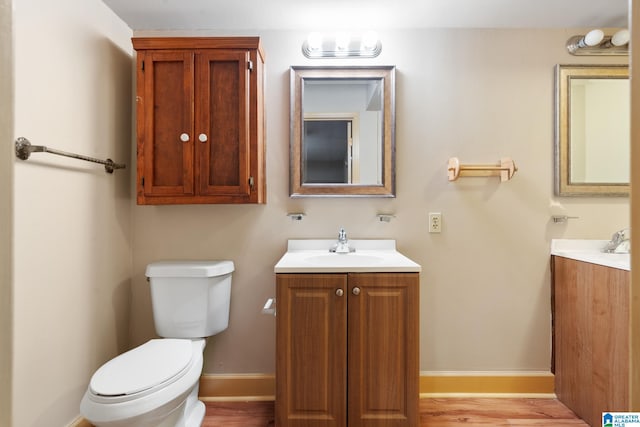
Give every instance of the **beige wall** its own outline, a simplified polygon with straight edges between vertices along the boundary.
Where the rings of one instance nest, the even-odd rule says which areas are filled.
[[[22,0],[15,3],[14,18],[15,40],[15,131],[12,136],[3,138],[6,146],[16,136],[28,137],[33,144],[46,145],[63,150],[126,162],[128,169],[109,176],[101,166],[46,154],[35,154],[27,161],[13,160],[14,269],[13,422],[14,427],[46,427],[66,425],[79,415],[79,403],[91,375],[100,364],[127,348],[131,262],[130,217],[132,199],[129,185],[132,167],[129,161],[131,146],[131,31],[100,0]]]
[[[395,238],[400,250],[423,266],[421,285],[421,369],[425,371],[548,371],[550,366],[550,308],[549,247],[551,238],[608,239],[613,231],[629,225],[629,199],[561,198],[553,197],[554,65],[558,63],[602,63],[621,59],[570,56],[563,46],[573,30],[431,30],[382,32],[383,53],[375,60],[311,62],[303,57],[299,48],[306,34],[286,31],[246,31],[237,34],[261,35],[266,53],[267,77],[266,81],[268,201],[266,206],[138,206],[133,209],[132,344],[139,344],[154,335],[147,284],[143,278],[146,263],[165,258],[232,259],[235,263],[230,328],[212,339],[206,350],[205,373],[272,373],[274,369],[274,318],[259,314],[265,299],[275,294],[274,265],[285,250],[287,238],[332,238],[343,225],[351,238]],[[397,68],[397,199],[289,199],[288,194],[289,113],[288,66],[311,64],[395,64]],[[500,184],[497,178],[464,178],[454,183],[447,182],[446,167],[449,156],[458,156],[463,163],[493,163],[503,156],[512,156],[520,170],[511,182]],[[442,212],[443,232],[439,235],[427,234],[427,212]],[[550,215],[563,212],[580,218],[565,224],[553,224]],[[375,216],[379,211],[397,215],[391,223],[380,223]],[[285,213],[304,211],[307,215],[302,222],[291,222]]]
[[[13,115],[12,78],[13,65],[12,52],[12,25],[11,0],[0,0],[0,139],[3,143],[0,152],[0,350],[0,426],[11,426],[11,390],[12,385],[11,372],[12,340],[12,231],[13,153],[12,146],[8,143],[12,140],[13,132]]]

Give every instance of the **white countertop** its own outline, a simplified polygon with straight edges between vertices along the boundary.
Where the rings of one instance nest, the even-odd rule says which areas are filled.
[[[551,243],[551,255],[560,256],[594,264],[630,271],[630,254],[614,253],[609,253],[603,252],[603,249],[609,241],[605,240],[561,239],[553,239]]]
[[[297,239],[288,241],[287,251],[274,267],[274,273],[334,273],[357,272],[420,272],[422,267],[396,250],[395,240],[349,240],[349,246],[356,249],[355,252],[342,254],[328,252],[330,248],[335,245],[336,240],[320,239]]]

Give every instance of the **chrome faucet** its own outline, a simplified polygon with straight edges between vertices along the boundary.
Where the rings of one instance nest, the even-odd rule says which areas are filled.
[[[611,253],[629,253],[630,249],[630,231],[629,227],[613,233],[610,243],[609,241],[604,249],[604,252]]]
[[[330,252],[341,253],[346,253],[355,252],[355,248],[350,248],[347,237],[346,232],[344,228],[340,228],[338,236],[338,240],[336,244],[330,249]]]

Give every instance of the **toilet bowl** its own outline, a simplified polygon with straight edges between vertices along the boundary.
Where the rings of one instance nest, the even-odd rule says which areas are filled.
[[[151,340],[107,362],[94,373],[80,406],[81,414],[96,427],[200,427],[206,408],[198,399],[198,387],[203,364],[203,352],[207,337],[226,329],[228,322],[231,276],[234,267],[232,261],[214,261],[168,262],[149,264],[146,273],[150,280],[154,318],[158,334],[166,338]]]
[[[204,338],[196,341],[173,339],[158,339],[150,341],[111,360],[104,365],[93,375],[88,389],[81,403],[81,411],[95,426],[182,426],[187,427],[200,426],[204,412],[204,405],[197,400],[197,388],[202,369],[202,354],[205,344]],[[195,390],[195,402],[188,402],[188,397]],[[187,403],[191,403],[191,407],[187,409]]]

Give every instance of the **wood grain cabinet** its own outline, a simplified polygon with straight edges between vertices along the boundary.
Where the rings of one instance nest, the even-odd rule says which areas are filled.
[[[419,364],[418,357],[419,273],[310,273],[306,274],[277,274],[277,298],[276,427],[414,427],[419,424],[418,401]]]
[[[591,426],[601,426],[602,411],[629,411],[629,271],[621,270],[553,255],[552,260],[553,284],[554,343],[554,369],[556,394],[560,400]]]
[[[222,37],[208,38],[188,37],[132,38],[137,55],[137,204],[266,203],[265,160],[263,96],[264,58],[258,37]]]

